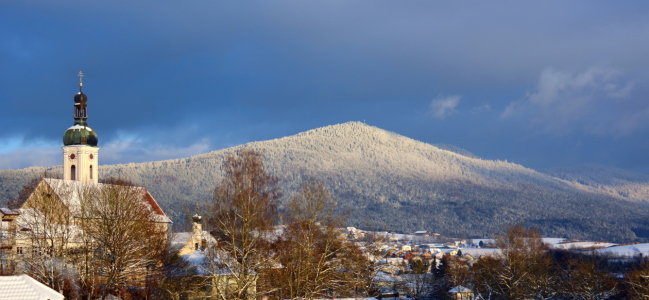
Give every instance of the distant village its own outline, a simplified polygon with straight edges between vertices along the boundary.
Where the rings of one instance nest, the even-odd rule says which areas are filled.
[[[496,239],[458,239],[423,230],[408,234],[367,231],[352,227],[348,227],[343,230],[358,246],[377,265],[376,283],[380,288],[380,294],[383,298],[390,297],[402,298],[415,296],[418,292],[413,290],[412,265],[418,262],[427,267],[423,273],[433,274],[444,268],[443,264],[446,258],[453,257],[456,261],[471,267],[483,257],[502,257],[502,252],[497,246]],[[579,253],[589,255],[594,254],[609,258],[617,262],[623,261],[633,264],[644,259],[649,253],[649,243],[618,244],[605,242],[570,240],[562,238],[542,238],[543,243],[550,249]],[[471,288],[459,285],[447,290],[452,299],[488,299],[483,296],[475,294]]]

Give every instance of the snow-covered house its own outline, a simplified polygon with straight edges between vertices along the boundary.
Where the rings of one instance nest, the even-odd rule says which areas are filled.
[[[474,292],[469,288],[459,285],[450,290],[449,289],[449,294],[451,294],[451,298],[453,299],[460,300],[474,300],[475,298]]]
[[[215,245],[217,241],[209,232],[202,229],[202,217],[198,215],[194,215],[192,219],[193,220],[192,227],[193,225],[192,232],[180,232],[174,234],[171,240],[171,246],[179,250],[179,255],[182,256],[205,250],[209,246]]]
[[[0,276],[0,298],[4,300],[63,300],[64,296],[52,289],[26,275],[20,275],[16,276]]]
[[[413,234],[416,236],[429,236],[429,234],[427,230],[420,230],[422,231],[417,231]]]

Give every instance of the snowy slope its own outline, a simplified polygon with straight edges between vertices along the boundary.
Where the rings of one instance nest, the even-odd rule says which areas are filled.
[[[649,208],[594,189],[583,188],[564,178],[560,179],[513,163],[480,159],[454,147],[443,146],[446,150],[359,122],[349,122],[315,129],[288,137],[248,144],[195,156],[191,158],[133,164],[102,166],[100,172],[102,177],[117,176],[130,179],[147,188],[178,226],[183,224],[186,214],[203,213],[210,207],[205,204],[221,176],[221,165],[224,157],[243,147],[265,150],[266,166],[269,171],[279,177],[286,198],[291,197],[305,177],[315,176],[324,181],[343,209],[350,211],[349,225],[367,229],[404,231],[427,230],[453,236],[483,237],[501,232],[506,226],[521,222],[540,228],[544,235],[619,241],[632,241],[640,237],[649,238]],[[13,189],[17,192],[19,186],[11,187],[19,171],[10,172],[0,171],[0,182],[7,194]]]
[[[567,168],[557,168],[543,171],[544,173],[562,180],[578,189],[590,192],[609,195],[621,199],[649,203],[649,176],[642,174],[631,172],[616,168],[597,165],[584,165],[580,166]]]

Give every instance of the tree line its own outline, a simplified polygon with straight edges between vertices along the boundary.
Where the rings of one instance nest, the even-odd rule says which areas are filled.
[[[522,225],[516,225],[508,228],[505,234],[497,236],[495,245],[502,252],[492,256],[483,256],[477,259],[464,257],[460,252],[456,255],[445,255],[429,275],[411,260],[408,272],[420,280],[419,286],[424,286],[411,294],[417,299],[444,299],[450,297],[448,291],[456,287],[465,287],[471,291],[473,299],[490,299],[497,300],[520,299],[593,299],[649,299],[649,260],[643,257],[627,258],[614,257],[594,251],[582,251],[551,249],[544,243],[538,230],[526,228]]]

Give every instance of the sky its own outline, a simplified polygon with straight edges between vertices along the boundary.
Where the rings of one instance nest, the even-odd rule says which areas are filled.
[[[83,91],[88,97],[88,124],[98,132],[101,164],[153,161],[187,157],[255,141],[274,139],[325,126],[356,120],[427,143],[456,145],[486,159],[505,160],[536,169],[598,164],[649,174],[649,3],[645,1],[316,1],[237,1],[195,0],[191,1],[147,0],[81,1],[20,0],[0,3],[0,169],[17,169],[33,166],[53,166],[62,164],[62,135],[73,123],[73,97],[78,91],[78,72],[83,70]]]

